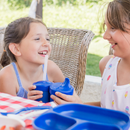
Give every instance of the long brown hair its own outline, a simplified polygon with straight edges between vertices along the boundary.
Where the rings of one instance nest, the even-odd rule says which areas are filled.
[[[41,20],[32,18],[30,17],[22,17],[24,18],[20,18],[10,23],[6,28],[4,36],[4,50],[0,62],[3,67],[9,64],[10,64],[11,61],[16,62],[16,59],[14,55],[10,50],[9,48],[9,44],[12,43],[20,44],[21,40],[26,37],[30,30],[30,24],[33,23],[41,23],[45,26],[46,26]]]
[[[110,25],[116,29],[119,29],[125,32],[129,32],[127,31],[130,30],[130,28],[128,28],[124,25],[126,24],[130,24],[130,0],[114,0],[111,2],[109,2],[107,9],[106,16],[108,21]]]

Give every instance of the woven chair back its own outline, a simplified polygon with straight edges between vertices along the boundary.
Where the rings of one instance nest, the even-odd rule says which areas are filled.
[[[52,47],[52,51],[49,59],[54,61],[60,68],[62,71],[64,75],[64,76],[69,78],[72,86],[74,86],[75,89],[78,95],[80,95],[83,88],[84,81],[86,72],[86,65],[88,48],[91,41],[94,36],[94,34],[92,31],[86,30],[75,29],[59,28],[48,28],[48,30],[50,38],[50,42]]]

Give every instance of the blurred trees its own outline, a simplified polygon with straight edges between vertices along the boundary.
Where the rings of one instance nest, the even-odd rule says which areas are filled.
[[[52,5],[62,6],[68,4],[75,6],[76,5],[84,5],[84,4],[92,2],[97,3],[100,1],[103,1],[101,0],[43,0],[43,5],[50,5],[54,4]]]
[[[29,7],[32,1],[33,0],[7,0],[7,1],[10,6],[10,7],[15,8],[20,8]]]
[[[107,0],[43,0],[43,6],[50,5],[62,6],[66,5],[70,5],[74,6],[83,5],[90,3],[97,3],[98,4],[100,2],[105,1],[109,1]],[[0,0],[0,3],[3,1],[7,3],[8,4],[10,8],[17,9],[28,7],[31,5],[32,0]]]
[[[11,9],[18,9],[28,7],[31,5],[32,0],[0,0],[0,5],[2,5],[6,3]]]

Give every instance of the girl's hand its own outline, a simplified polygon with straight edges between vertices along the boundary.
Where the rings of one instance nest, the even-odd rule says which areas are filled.
[[[74,94],[73,95],[66,95],[66,94],[62,94],[63,93],[57,92],[55,93],[56,94],[56,96],[53,95],[51,95],[51,98],[54,100],[54,102],[56,102],[57,104],[66,104],[66,103],[81,103],[81,104],[83,103],[77,94],[76,94],[76,92],[74,91]],[[61,99],[61,98],[63,98]],[[62,100],[62,99],[64,99]],[[59,97],[60,97],[60,98]]]
[[[43,94],[43,92],[41,91],[35,90],[36,86],[35,85],[31,85],[29,88],[28,95],[28,99],[35,100],[39,98],[42,98]]]

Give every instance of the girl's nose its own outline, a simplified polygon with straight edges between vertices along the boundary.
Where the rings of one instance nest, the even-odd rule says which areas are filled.
[[[112,37],[111,36],[107,30],[106,30],[103,36],[104,39],[108,40]]]
[[[48,45],[49,44],[49,40],[48,42],[45,38],[42,42],[42,46]]]

